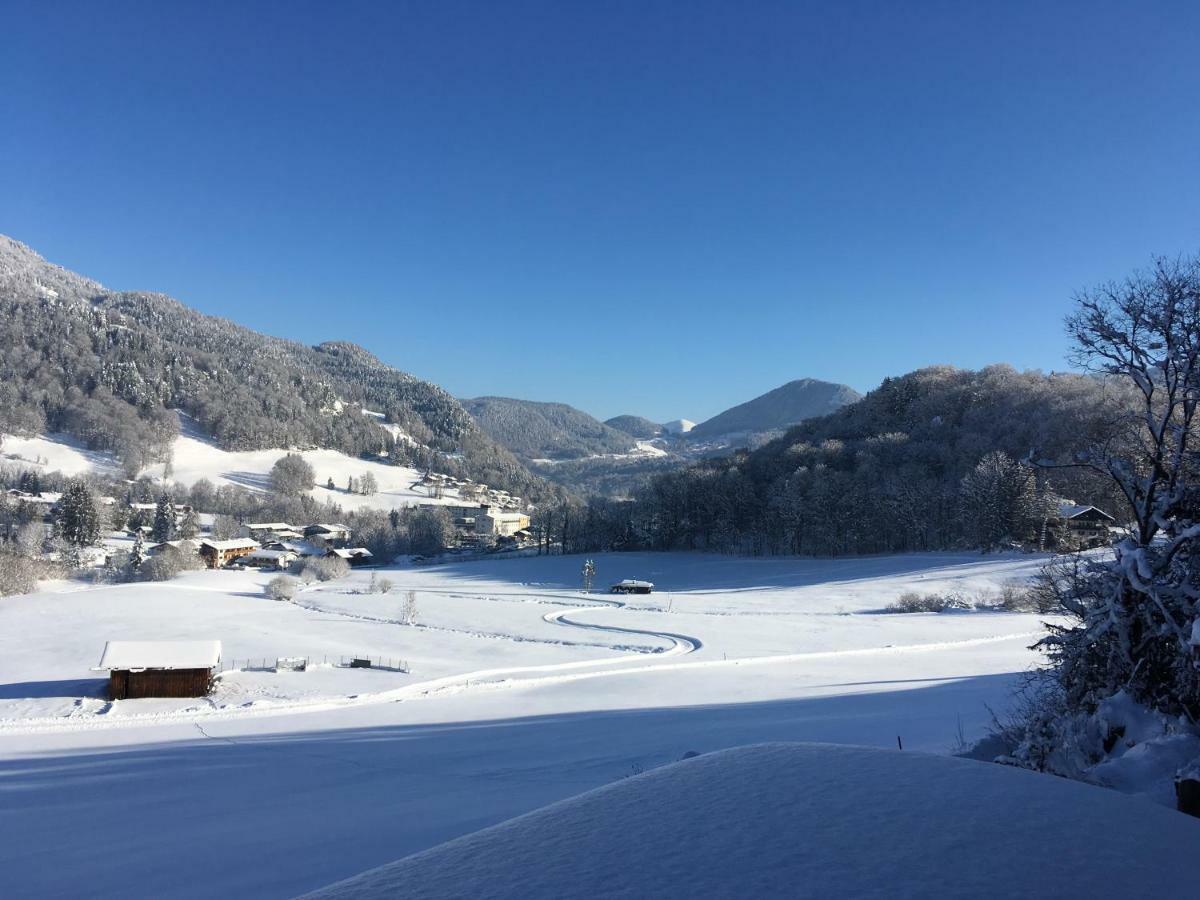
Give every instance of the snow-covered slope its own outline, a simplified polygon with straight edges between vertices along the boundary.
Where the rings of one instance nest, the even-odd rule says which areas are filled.
[[[208,438],[184,416],[181,436],[174,442],[169,480],[189,486],[204,477],[217,486],[230,484],[261,491],[269,490],[271,467],[287,452],[297,452],[313,466],[316,484],[310,494],[319,501],[336,503],[347,509],[369,508],[389,509],[426,503],[455,503],[458,499],[456,492],[447,489],[442,498],[431,500],[424,489],[415,486],[422,476],[416,469],[352,457],[339,451],[324,449],[293,451],[274,449],[247,451],[225,451]],[[57,434],[30,438],[7,436],[0,447],[0,463],[9,462],[46,472],[58,470],[70,475],[92,472],[115,475],[121,471],[118,463],[109,455],[87,450],[68,436]],[[349,493],[346,489],[349,477],[359,478],[369,471],[374,475],[379,486],[378,493],[367,496]],[[164,476],[164,463],[146,468],[141,474],[156,478]],[[326,487],[330,478],[334,483],[333,491]]]
[[[1200,843],[1200,821],[1100,788],[985,763],[907,752],[808,744],[767,744],[712,753],[604,787],[380,868],[308,896],[324,900],[481,897],[535,900],[569,897],[1005,897],[1191,896],[1196,888],[1192,860]]]
[[[686,434],[696,427],[696,423],[686,419],[681,418],[665,423],[662,427],[663,431],[668,434],[676,436]]]

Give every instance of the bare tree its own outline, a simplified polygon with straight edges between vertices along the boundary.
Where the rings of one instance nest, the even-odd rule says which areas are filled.
[[[1095,371],[1127,380],[1136,388],[1137,408],[1114,430],[1111,439],[1074,463],[1108,475],[1127,501],[1134,525],[1130,537],[1116,546],[1114,562],[1098,571],[1064,605],[1081,620],[1077,627],[1056,629],[1045,643],[1057,665],[1070,704],[1085,707],[1121,688],[1153,708],[1176,715],[1200,716],[1192,643],[1200,546],[1200,485],[1197,478],[1197,408],[1200,403],[1200,257],[1181,260],[1158,259],[1150,271],[1078,295],[1076,312],[1067,320],[1077,362]]]

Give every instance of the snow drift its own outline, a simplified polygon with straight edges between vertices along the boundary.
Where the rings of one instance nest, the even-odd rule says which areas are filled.
[[[1200,821],[1102,788],[996,765],[916,753],[815,744],[763,744],[701,756],[583,794],[360,875],[306,896],[317,898],[488,898],[817,896],[959,897],[1186,896],[1196,890],[1190,861],[1200,843]]]

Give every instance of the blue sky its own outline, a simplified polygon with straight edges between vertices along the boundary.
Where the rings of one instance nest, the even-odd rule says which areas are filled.
[[[162,290],[201,310],[300,341],[355,340],[388,362],[464,396],[495,394],[568,402],[602,418],[621,413],[700,420],[796,377],[820,377],[869,390],[885,376],[936,363],[1065,368],[1062,320],[1075,289],[1124,274],[1152,256],[1200,250],[1200,67],[1196,63],[1200,5],[1141,3],[557,3],[6,3],[0,50],[0,229],[57,262],[118,288]]]

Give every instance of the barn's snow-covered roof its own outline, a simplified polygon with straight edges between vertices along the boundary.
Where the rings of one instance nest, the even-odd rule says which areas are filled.
[[[221,657],[221,642],[216,640],[190,641],[137,641],[119,640],[107,642],[101,659],[95,670],[185,669],[210,668],[217,665]]]

